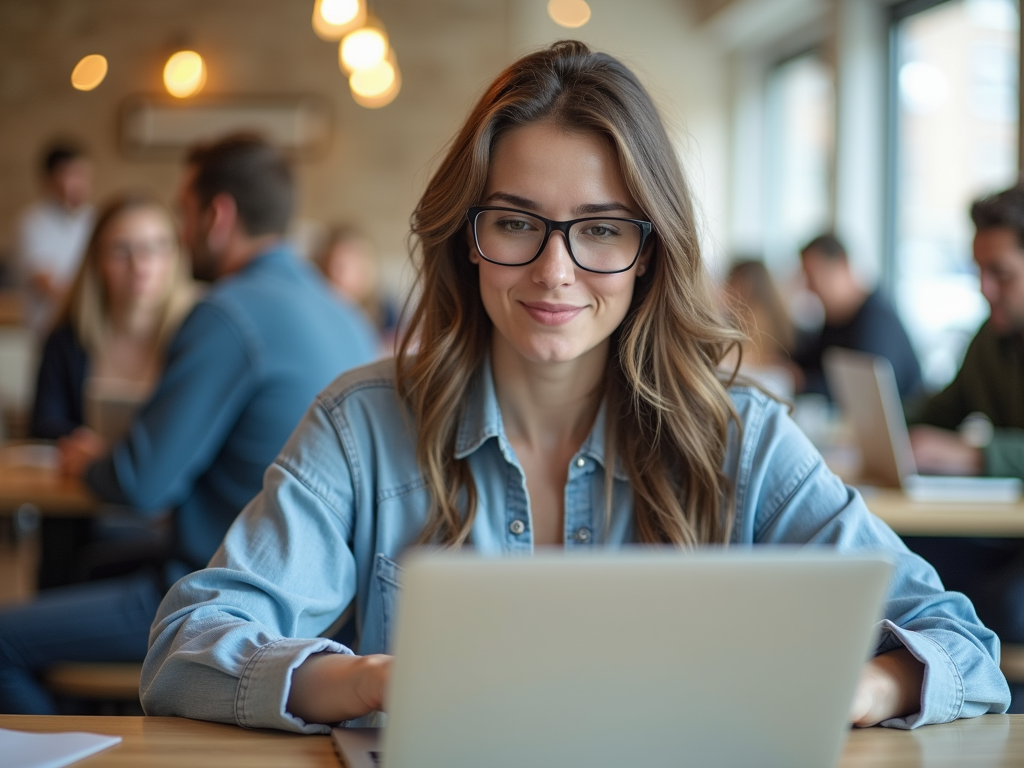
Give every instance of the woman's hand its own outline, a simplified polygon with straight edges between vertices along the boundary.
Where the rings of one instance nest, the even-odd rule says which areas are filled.
[[[104,440],[92,430],[84,427],[80,427],[69,435],[59,440],[57,445],[60,457],[60,466],[62,474],[72,477],[82,477],[91,463],[106,454],[108,448]]]
[[[320,723],[331,724],[363,716],[386,707],[385,697],[390,676],[392,656],[383,655],[353,656],[327,652],[310,655],[293,673],[287,710],[307,723]]]
[[[904,717],[920,710],[921,691],[923,683],[924,666],[904,647],[873,658],[864,666],[851,707],[850,719],[855,727],[868,727],[893,717]]]

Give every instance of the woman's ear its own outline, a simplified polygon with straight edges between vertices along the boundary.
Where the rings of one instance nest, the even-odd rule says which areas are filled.
[[[465,231],[468,248],[469,258],[471,263],[479,265],[481,259],[476,247],[475,240],[473,236],[472,227],[467,223],[465,227]]]
[[[638,259],[636,273],[637,277],[641,277],[647,272],[651,258],[653,249],[653,245],[648,247],[645,247]]]

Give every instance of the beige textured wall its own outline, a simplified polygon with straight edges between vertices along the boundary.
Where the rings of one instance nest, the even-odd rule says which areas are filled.
[[[681,161],[697,205],[704,255],[714,269],[727,257],[730,118],[729,59],[720,42],[696,21],[696,3],[686,0],[588,0],[594,11],[590,22],[577,30],[564,30],[549,22],[545,9],[547,0],[512,0],[509,16],[509,57],[565,37],[575,36],[597,49],[611,53],[633,68],[658,105]]]
[[[148,188],[171,201],[181,171],[175,161],[138,161],[121,156],[117,144],[119,108],[127,95],[162,92],[161,73],[166,56],[183,42],[201,52],[210,67],[204,96],[315,93],[331,101],[335,133],[329,152],[315,161],[299,163],[302,218],[322,221],[355,220],[368,230],[392,269],[404,259],[408,217],[426,178],[426,169],[467,110],[483,82],[505,64],[505,0],[388,0],[377,4],[389,30],[402,67],[404,86],[397,100],[384,109],[370,110],[355,105],[336,63],[336,46],[317,39],[310,28],[311,0],[1,0],[0,5],[0,246],[10,246],[18,213],[36,192],[36,164],[40,147],[54,134],[78,136],[89,148],[96,162],[98,198],[127,186]],[[104,84],[92,92],[78,93],[69,84],[70,71],[82,54],[102,52],[111,64]]]
[[[544,0],[377,0],[376,8],[388,27],[402,67],[404,88],[394,103],[377,111],[356,106],[336,65],[336,47],[314,37],[309,21],[313,0],[0,0],[0,249],[11,244],[17,213],[35,194],[35,166],[40,146],[55,133],[81,137],[96,159],[99,197],[128,186],[144,186],[171,200],[181,171],[174,161],[138,161],[121,156],[117,147],[117,113],[126,96],[162,92],[161,69],[168,54],[183,43],[205,56],[210,72],[204,96],[312,93],[329,99],[334,113],[335,136],[327,156],[300,164],[301,218],[327,222],[351,219],[364,225],[385,259],[385,279],[393,286],[401,283],[408,219],[430,167],[482,88],[515,54],[562,37],[577,36],[634,64],[665,111],[707,221],[706,242],[714,253],[725,231],[728,125],[727,63],[712,40],[690,19],[688,0],[592,0],[593,20],[578,31],[564,30],[547,19]],[[69,85],[70,70],[82,55],[95,52],[106,54],[111,68],[105,82],[95,91],[80,94]]]

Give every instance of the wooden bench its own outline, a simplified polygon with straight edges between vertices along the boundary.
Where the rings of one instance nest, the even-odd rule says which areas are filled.
[[[1001,651],[1001,670],[1010,683],[1024,683],[1024,644],[1003,644]]]
[[[56,695],[90,700],[112,702],[128,702],[139,703],[139,687],[142,668],[142,663],[72,663],[68,662],[55,665],[47,670],[44,677],[47,688]]]

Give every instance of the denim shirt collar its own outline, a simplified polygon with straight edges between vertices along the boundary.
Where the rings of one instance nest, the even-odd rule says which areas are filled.
[[[511,461],[514,454],[505,434],[502,417],[496,394],[490,356],[486,355],[474,380],[457,433],[455,458],[461,460],[475,452],[489,439],[496,438],[503,454]],[[607,404],[603,398],[592,428],[576,455],[590,458],[606,468],[605,443]],[[614,479],[629,482],[621,457],[616,456],[613,471]]]

